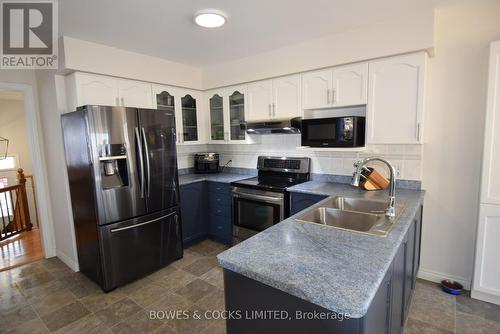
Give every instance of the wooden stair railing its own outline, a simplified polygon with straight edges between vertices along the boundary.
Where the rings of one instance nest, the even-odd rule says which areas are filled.
[[[18,169],[17,174],[18,184],[16,185],[3,188],[0,188],[0,197],[1,201],[0,210],[0,241],[25,231],[33,229],[32,228],[26,191],[26,179],[22,169]]]

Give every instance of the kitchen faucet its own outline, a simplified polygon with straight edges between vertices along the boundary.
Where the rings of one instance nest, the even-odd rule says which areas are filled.
[[[372,161],[379,161],[387,165],[389,169],[390,173],[390,199],[388,207],[385,211],[385,215],[389,217],[395,217],[395,191],[396,185],[395,178],[396,172],[394,167],[389,161],[379,157],[368,157],[361,161],[354,162],[354,167],[357,167],[353,175],[352,181],[351,185],[358,187],[362,171],[364,166],[368,163]]]

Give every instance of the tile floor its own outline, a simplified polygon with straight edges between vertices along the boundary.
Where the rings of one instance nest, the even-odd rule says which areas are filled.
[[[226,247],[211,241],[204,241],[185,250],[184,258],[169,266],[142,279],[107,294],[102,293],[100,288],[79,273],[74,273],[56,258],[43,260],[7,271],[0,272],[0,333],[28,333],[33,334],[54,332],[61,333],[163,333],[173,334],[194,333],[225,333],[225,322],[218,320],[149,320],[149,310],[211,310],[224,308],[222,272],[217,265],[215,256]],[[435,284],[419,281],[412,304],[405,334],[425,333],[500,333],[500,306],[480,302],[464,297],[455,297],[442,293]]]

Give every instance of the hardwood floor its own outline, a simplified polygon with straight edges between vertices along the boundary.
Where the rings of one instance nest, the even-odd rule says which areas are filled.
[[[43,251],[41,242],[39,229],[34,229],[0,242],[0,271],[6,270],[25,264],[37,261],[43,258]]]

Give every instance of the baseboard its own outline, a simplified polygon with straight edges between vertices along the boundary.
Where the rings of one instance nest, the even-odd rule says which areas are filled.
[[[452,280],[458,282],[463,285],[465,290],[470,290],[471,286],[471,284],[470,280],[464,278],[451,275],[443,273],[436,272],[420,268],[417,277],[426,280],[433,282],[440,283],[442,280],[447,279]]]
[[[78,263],[65,254],[59,251],[56,251],[56,256],[71,269],[76,272],[79,271],[79,267]]]
[[[482,292],[481,291],[473,290],[471,292],[471,298],[472,298],[476,299],[495,304],[500,305],[500,296]]]

